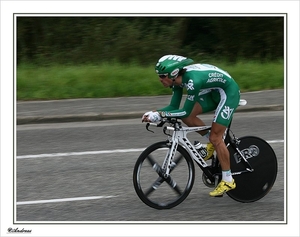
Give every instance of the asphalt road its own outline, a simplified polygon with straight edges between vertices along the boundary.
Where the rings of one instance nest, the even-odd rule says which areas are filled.
[[[252,135],[258,136],[270,142],[278,158],[278,174],[276,182],[269,194],[257,202],[245,204],[234,201],[226,195],[222,198],[212,198],[207,194],[211,189],[203,184],[201,178],[202,172],[196,167],[196,177],[194,187],[188,198],[178,206],[172,209],[160,211],[147,206],[139,200],[133,188],[132,179],[133,167],[138,156],[145,147],[157,141],[164,140],[165,136],[159,128],[155,128],[155,133],[148,133],[139,119],[96,121],[92,122],[21,125],[16,126],[17,131],[16,184],[16,220],[24,223],[37,222],[43,223],[52,222],[65,222],[69,223],[94,222],[114,223],[118,222],[137,223],[141,221],[150,222],[178,222],[193,221],[202,223],[210,223],[226,221],[231,222],[266,222],[285,223],[285,174],[284,111],[270,111],[268,112],[236,113],[232,126],[232,129],[237,136]],[[202,116],[207,123],[211,120],[211,115]],[[195,135],[191,135],[192,140]]]
[[[129,119],[139,118],[147,111],[164,107],[164,106],[169,104],[171,95],[164,96],[153,96],[131,97],[107,98],[83,99],[74,99],[42,101],[17,101],[16,106],[16,120],[18,125],[25,124],[52,123],[71,122],[96,121],[100,121],[110,119]],[[247,105],[238,107],[236,111],[239,112],[252,111],[275,111],[282,110],[286,107],[284,98],[285,92],[282,88],[277,90],[268,90],[242,93],[240,98],[247,100]],[[183,99],[181,105],[184,103],[185,99]]]

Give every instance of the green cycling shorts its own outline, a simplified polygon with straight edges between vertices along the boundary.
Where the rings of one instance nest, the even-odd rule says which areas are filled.
[[[238,106],[240,98],[240,93],[239,88],[235,83],[224,89],[218,88],[214,89],[204,90],[199,94],[197,102],[201,105],[202,109],[202,113],[206,113],[215,110],[215,114],[213,120],[213,121],[224,126],[228,127],[232,119],[233,115],[235,111]]]

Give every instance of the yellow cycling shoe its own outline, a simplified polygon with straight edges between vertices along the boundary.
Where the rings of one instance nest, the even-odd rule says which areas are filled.
[[[215,150],[215,149],[212,143],[209,142],[209,144],[208,142],[206,148],[207,152],[207,156],[203,159],[206,161],[212,158],[213,154]]]
[[[236,188],[236,185],[234,180],[233,178],[232,182],[226,182],[222,180],[218,185],[215,190],[209,193],[210,196],[215,197],[222,197],[224,193],[226,193],[228,191],[232,190]]]

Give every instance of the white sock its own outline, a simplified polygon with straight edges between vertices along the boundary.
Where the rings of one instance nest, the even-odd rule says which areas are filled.
[[[209,130],[208,133],[207,132],[204,136],[209,140],[210,132]]]
[[[233,179],[231,174],[231,170],[226,170],[228,171],[222,171],[222,180],[224,180],[226,182],[232,182]]]

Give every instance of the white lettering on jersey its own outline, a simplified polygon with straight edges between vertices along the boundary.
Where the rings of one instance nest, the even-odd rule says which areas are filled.
[[[207,80],[206,83],[220,82],[225,84],[226,83],[226,79],[220,78],[211,78]]]
[[[213,70],[217,72],[212,73],[208,73],[212,76],[209,77],[217,77],[212,75],[215,74],[222,74],[226,75],[226,76],[231,78],[231,76],[225,71],[213,65],[207,64],[195,64],[191,65],[184,67],[188,71],[196,70],[199,71],[208,71]]]
[[[191,101],[194,101],[195,95],[187,95],[187,99]]]

